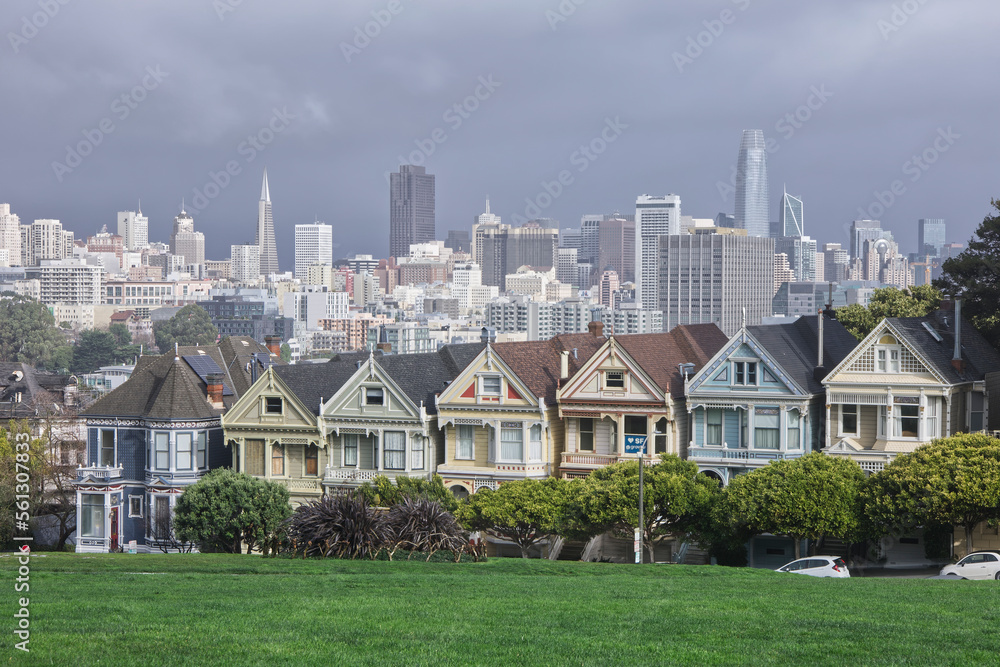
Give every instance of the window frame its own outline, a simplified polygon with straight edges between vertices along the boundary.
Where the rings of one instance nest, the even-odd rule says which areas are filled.
[[[365,406],[372,406],[383,407],[387,404],[386,395],[384,388],[380,386],[368,386],[364,388],[363,397]],[[377,396],[377,401],[371,400]]]
[[[342,467],[358,467],[359,463],[359,453],[360,435],[355,433],[342,434]],[[353,452],[353,462],[349,462],[348,452]]]
[[[143,511],[144,497],[140,495],[128,495],[128,518],[143,518]],[[138,511],[134,511],[134,507],[133,504],[138,500]]]
[[[580,417],[578,420],[578,451],[583,452],[595,452],[596,430],[596,426],[597,420],[592,417]],[[585,435],[589,435],[589,447],[585,446]],[[584,421],[589,421],[590,425],[589,430],[584,428]]]
[[[425,456],[426,443],[429,439],[421,435],[409,437],[410,443],[410,470],[424,470],[426,454]]]
[[[609,390],[625,390],[625,370],[606,370],[603,374],[604,389]]]
[[[116,460],[117,440],[117,433],[116,429],[106,429],[99,429],[97,457],[97,465],[101,467],[115,467]],[[105,438],[106,434],[111,434],[110,459],[110,463],[108,463],[105,457],[105,453],[109,448],[105,446]]]
[[[474,425],[458,424],[455,433],[456,451],[455,458],[458,460],[474,460],[475,456],[475,429]],[[468,450],[468,455],[464,455],[465,453],[464,449],[467,444]],[[468,434],[467,438],[463,437],[463,432]]]
[[[197,431],[195,439],[195,465],[197,470],[207,469],[208,465],[208,439],[206,431]]]
[[[280,442],[276,441],[276,442],[271,443],[270,468],[270,475],[273,477],[281,477],[285,476],[285,447]],[[277,467],[280,462],[280,470],[276,472]]]
[[[753,360],[733,360],[732,386],[755,387],[759,385],[758,361]]]
[[[705,408],[704,413],[704,421],[705,433],[704,442],[706,446],[722,446],[724,443],[724,417],[722,408]],[[717,427],[717,441],[710,440],[710,427]],[[718,414],[718,424],[710,422],[710,416],[714,413]]]
[[[802,450],[802,427],[803,423],[801,411],[797,408],[793,408],[784,411],[785,419],[786,450]],[[793,434],[795,439],[793,444]],[[793,412],[795,416],[793,420]]]
[[[406,470],[406,434],[402,431],[384,431],[382,434],[382,447],[383,467],[385,470],[398,471],[402,471]],[[390,453],[401,462],[397,465],[390,465]],[[392,441],[392,448],[390,448],[390,441]]]
[[[520,422],[517,427],[509,426],[503,426],[502,422],[500,430],[498,460],[504,462],[524,462],[525,450],[524,428]],[[514,446],[516,444],[518,452],[517,456],[509,456],[510,451],[504,451]],[[505,439],[503,435],[512,435],[517,433],[518,439]]]
[[[195,453],[194,449],[195,445],[193,434],[190,432],[179,432],[175,434],[174,461],[174,469],[178,471],[190,471],[194,469],[193,466],[195,458]],[[182,454],[187,456],[187,466],[181,466],[181,459]],[[182,438],[186,440],[186,450],[182,450],[181,445]]]
[[[282,396],[264,396],[263,399],[264,404],[263,409],[263,414],[266,416],[278,416],[283,415],[284,402]],[[273,409],[276,405],[277,409]]]
[[[170,433],[166,431],[154,431],[153,436],[152,448],[153,456],[153,469],[159,471],[170,471]],[[166,449],[160,449],[161,440],[165,441]],[[163,458],[163,465],[161,465],[161,455]]]
[[[838,421],[839,427],[839,435],[844,436],[848,435],[856,437],[859,433],[859,427],[860,407],[856,404],[839,404],[839,417]],[[853,431],[846,428],[845,417],[849,416],[853,417],[854,425]],[[845,408],[853,408],[853,412],[845,412]]]
[[[480,393],[482,396],[499,397],[502,392],[502,380],[500,375],[483,375],[480,379]],[[496,387],[495,391],[491,388],[486,387],[488,381],[491,385],[496,382]]]
[[[303,461],[303,476],[318,476],[319,472],[319,453],[318,455],[319,450],[318,446],[314,444],[304,444]],[[310,473],[310,462],[313,469]]]
[[[81,493],[81,509],[79,533],[81,538],[102,539],[106,537],[105,513],[106,505],[106,495],[97,493]],[[100,499],[99,503],[93,499]],[[88,522],[90,526],[88,532]]]
[[[543,429],[541,424],[534,424],[528,427],[528,460],[534,462],[540,462],[542,458]],[[537,431],[537,439],[535,436]]]
[[[781,410],[777,407],[762,407],[754,407],[754,449],[770,451],[781,451]],[[772,426],[764,426],[759,423],[759,419],[773,417],[777,423]],[[777,439],[773,446],[761,444],[763,439]],[[774,410],[776,414],[773,414],[757,411]],[[769,438],[761,438],[766,434]]]

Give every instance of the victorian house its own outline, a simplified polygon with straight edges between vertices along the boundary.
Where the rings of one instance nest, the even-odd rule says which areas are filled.
[[[77,552],[104,552],[120,550],[134,540],[138,552],[172,546],[172,509],[181,492],[212,468],[228,466],[231,460],[224,446],[220,417],[239,396],[239,388],[248,386],[264,369],[277,361],[276,355],[251,339],[232,338],[218,346],[180,347],[171,354],[141,357],[129,380],[90,406],[81,416],[87,421],[86,464],[77,469]]]
[[[784,459],[793,459],[822,448],[825,418],[823,376],[853,350],[857,340],[838,322],[823,315],[799,318],[788,324],[743,326],[702,368],[691,373],[686,382],[687,409],[691,424],[687,457],[698,464],[700,470],[727,485],[735,475]]]
[[[638,455],[626,453],[625,441],[645,443],[646,460],[653,460],[663,453],[684,456],[688,430],[688,414],[684,407],[684,377],[700,369],[728,339],[715,324],[678,325],[667,333],[611,336],[570,376],[568,362],[569,353],[564,352],[560,360],[560,387],[557,392],[558,414],[565,426],[565,443],[559,463],[559,474],[564,477],[585,477],[593,470]]]

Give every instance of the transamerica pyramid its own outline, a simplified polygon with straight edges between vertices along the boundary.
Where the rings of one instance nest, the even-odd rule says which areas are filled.
[[[275,234],[266,168],[263,175],[262,191],[259,203],[257,227],[255,243],[259,246],[260,258],[260,273],[264,276],[279,272],[276,248]]]

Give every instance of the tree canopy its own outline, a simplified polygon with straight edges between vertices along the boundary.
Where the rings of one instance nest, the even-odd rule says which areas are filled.
[[[972,528],[980,522],[1000,519],[1000,440],[983,434],[961,434],[935,441],[919,448],[915,452],[899,456],[881,471],[870,479],[861,496],[864,515],[878,533],[901,532],[917,527],[942,525],[961,526],[965,529],[968,549],[972,550]]]
[[[94,329],[82,331],[73,350],[73,358],[71,369],[73,373],[86,373],[93,372],[102,366],[126,361],[138,354],[138,348],[131,345],[131,335],[125,325],[116,323],[111,325],[108,331],[103,331]]]
[[[513,541],[520,547],[523,558],[527,558],[530,547],[558,533],[557,525],[566,481],[554,477],[542,480],[526,479],[507,482],[500,485],[496,491],[485,488],[472,495],[458,508],[457,517],[469,530],[482,530],[502,539]]]
[[[45,305],[34,300],[16,296],[12,298],[0,300],[0,361],[11,361],[27,363],[36,367],[51,370],[69,368],[72,356],[72,349],[68,343],[64,334],[56,327],[54,317]]]
[[[735,477],[726,490],[726,503],[736,523],[744,525],[753,533],[769,533],[789,536],[795,540],[796,559],[800,556],[799,542],[805,538],[817,539],[827,536],[850,540],[857,539],[859,532],[859,493],[865,481],[864,474],[856,462],[819,453],[813,453],[794,460],[775,461],[764,467]]]
[[[282,529],[282,524],[292,514],[287,487],[223,468],[211,471],[193,485],[187,488],[178,500],[175,509],[173,525],[178,540],[200,544],[203,551],[217,551],[229,553],[240,553],[242,544],[246,545],[247,553],[258,547],[266,554],[276,548]]]
[[[175,344],[185,346],[208,345],[215,343],[218,337],[218,329],[212,324],[209,313],[195,303],[182,308],[169,320],[154,323],[154,334],[157,346],[162,354],[169,353]]]
[[[910,289],[902,290],[892,287],[888,287],[875,290],[867,306],[854,304],[838,309],[836,313],[838,321],[859,340],[868,335],[886,317],[919,317],[927,315],[939,307],[943,295],[938,289],[929,285],[922,285]]]
[[[1000,301],[997,297],[1000,292],[1000,199],[992,199],[991,204],[997,212],[986,216],[970,240],[967,249],[957,256],[946,260],[942,266],[942,275],[933,283],[942,293],[963,298],[963,314],[992,345],[1000,347]]]

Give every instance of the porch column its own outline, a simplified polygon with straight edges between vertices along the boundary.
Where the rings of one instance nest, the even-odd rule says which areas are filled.
[[[950,437],[950,432],[952,393],[949,390],[945,397],[945,414],[941,416],[945,426],[945,433],[944,437]]]
[[[824,435],[825,441],[823,449],[829,446],[832,444],[834,430],[831,421],[831,404],[828,398],[825,407],[826,414],[825,425],[826,426]]]
[[[382,431],[380,430],[375,432],[375,439],[373,443],[373,455],[376,459],[376,468],[379,472],[383,472],[383,454],[381,444],[382,446]]]

